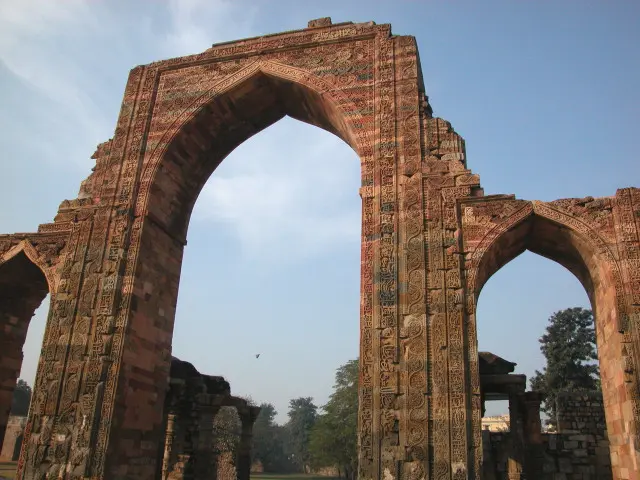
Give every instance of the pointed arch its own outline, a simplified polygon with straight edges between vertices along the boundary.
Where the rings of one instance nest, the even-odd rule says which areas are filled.
[[[316,125],[333,133],[347,143],[359,156],[362,163],[373,157],[373,142],[360,109],[342,90],[333,86],[319,77],[303,69],[271,60],[261,59],[242,67],[238,71],[223,78],[189,104],[183,110],[167,128],[154,147],[146,153],[141,178],[141,190],[138,196],[135,209],[136,216],[147,213],[149,205],[149,191],[165,156],[181,132],[210,106],[216,99],[228,94],[244,83],[261,74],[299,86],[316,95],[332,114],[322,126],[306,118],[293,117],[299,120]]]
[[[163,112],[159,107],[154,110],[154,119],[166,114],[166,120],[150,120],[149,149],[144,155],[142,174],[135,209],[136,217],[149,216],[166,231],[171,231],[173,239],[185,245],[190,215],[196,200],[206,181],[226,156],[244,141],[287,115],[331,132],[343,140],[359,155],[362,163],[372,158],[372,142],[360,111],[344,92],[306,70],[269,60],[257,60],[239,68],[236,72],[224,77],[190,103],[181,106],[178,114]]]
[[[38,252],[32,243],[28,239],[24,239],[0,256],[0,267],[20,253],[22,252],[32,263],[40,269],[46,280],[49,292],[55,291],[57,281],[50,268],[46,264],[43,257]]]
[[[0,256],[0,448],[1,450],[11,407],[13,392],[21,370],[23,358],[23,349],[31,320],[36,311],[51,290],[54,282],[49,270],[42,260],[36,249],[30,241],[25,239]]]
[[[618,259],[602,236],[583,220],[546,202],[532,201],[507,216],[489,230],[470,254],[470,260],[467,264],[468,312],[472,330],[476,331],[475,318],[477,299],[484,285],[492,275],[509,262],[527,250],[559,263],[576,276],[586,290],[594,312],[598,353],[607,427],[612,455],[622,457],[628,455],[628,447],[635,439],[640,426],[631,412],[637,411],[640,407],[637,397],[638,383],[627,308],[628,303]],[[478,384],[478,369],[473,367],[471,374],[471,384]],[[469,359],[475,358],[477,346],[470,345]]]
[[[490,277],[507,263],[526,250],[530,250],[563,265],[577,277],[590,295],[585,272],[576,271],[576,266],[569,266],[563,263],[562,255],[551,252],[542,245],[537,247],[530,243],[536,240],[535,222],[542,223],[546,222],[560,226],[573,234],[580,243],[577,251],[585,262],[591,256],[598,256],[598,268],[606,265],[611,274],[612,282],[616,287],[616,302],[620,315],[619,331],[625,331],[626,305],[621,271],[616,257],[602,237],[591,227],[581,220],[542,201],[527,201],[523,206],[512,213],[487,232],[470,256],[469,268],[467,272],[467,286],[469,292],[474,292],[477,297]],[[483,268],[492,256],[504,247],[506,242],[514,249],[511,253],[500,252],[498,263],[487,269]],[[514,243],[512,238],[507,239],[507,234],[516,232],[520,234],[519,241]],[[595,274],[595,264],[590,266],[590,273]]]

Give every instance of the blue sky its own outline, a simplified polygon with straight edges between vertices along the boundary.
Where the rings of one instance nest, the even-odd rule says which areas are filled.
[[[630,0],[413,1],[155,0],[0,0],[0,161],[2,165],[0,232],[32,231],[53,218],[61,200],[75,198],[80,182],[89,174],[95,145],[112,137],[128,72],[135,65],[201,51],[218,42],[306,27],[307,20],[330,15],[334,21],[392,23],[394,33],[417,37],[427,91],[436,115],[448,119],[466,140],[469,167],[480,174],[485,193],[515,193],[519,198],[549,200],[558,198],[613,195],[618,187],[640,185],[640,164],[636,147],[640,98],[637,88],[640,83],[640,3]],[[234,393],[273,403],[284,421],[290,397],[311,396],[321,405],[331,392],[335,368],[358,354],[359,227],[359,161],[351,149],[329,133],[287,118],[238,147],[210,178],[195,207],[185,252],[174,338],[174,354],[195,364],[202,372],[226,376]],[[525,252],[490,279],[480,296],[478,316],[480,347],[518,363],[517,371],[530,375],[543,364],[537,340],[554,310],[589,304],[580,282],[558,264]],[[21,378],[33,382],[48,305],[42,304],[30,326]],[[506,405],[493,405],[488,414],[502,413]]]

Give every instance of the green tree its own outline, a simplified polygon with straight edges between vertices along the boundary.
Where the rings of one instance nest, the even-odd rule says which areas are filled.
[[[560,392],[587,391],[600,391],[599,369],[597,363],[596,341],[593,315],[591,310],[575,307],[556,312],[550,317],[546,332],[539,340],[542,352],[546,360],[546,365],[542,372],[536,371],[530,382],[532,390],[542,392],[544,404],[541,410],[549,415],[548,424],[555,425],[556,417],[556,400]]]
[[[223,452],[231,452],[235,456],[239,442],[241,433],[241,422],[236,407],[226,406],[220,408],[214,418],[213,424],[214,446],[214,450],[219,454]],[[247,401],[249,405],[256,405],[250,396],[240,397]]]
[[[309,447],[313,468],[330,467],[336,467],[344,477],[351,480],[355,478],[357,467],[357,428],[358,406],[358,380],[359,376],[358,359],[349,361],[336,370],[334,390],[327,404],[323,406],[323,412],[318,418],[311,433]]]
[[[285,447],[288,441],[287,432],[285,428],[276,424],[275,419],[277,412],[274,406],[269,403],[264,403],[260,405],[261,410],[254,424],[253,431],[253,445],[252,456],[255,461],[260,461],[265,472],[272,473],[284,473],[291,470],[291,466],[285,451]]]
[[[22,416],[27,416],[31,400],[32,393],[32,389],[25,380],[19,379],[14,389],[13,393],[11,409],[11,415]]]
[[[232,452],[235,457],[236,453],[241,431],[241,425],[239,416],[235,407],[221,407],[215,416],[213,424],[214,445],[214,449],[217,454],[224,452]]]
[[[289,419],[286,425],[288,432],[288,446],[287,451],[293,464],[301,471],[308,473],[310,466],[309,439],[311,431],[318,417],[317,407],[313,402],[313,398],[309,397],[302,397],[290,400],[289,411],[288,413]]]

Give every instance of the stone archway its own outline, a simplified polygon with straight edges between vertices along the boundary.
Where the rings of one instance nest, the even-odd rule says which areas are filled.
[[[0,237],[0,256],[24,238],[35,244],[55,241],[46,263],[53,281],[50,313],[16,478],[154,478],[162,435],[162,407],[166,389],[181,261],[191,210],[202,185],[229,152],[247,138],[288,114],[338,135],[358,153],[361,163],[362,223],[359,418],[358,445],[359,479],[460,479],[481,477],[481,448],[474,307],[476,293],[470,279],[476,266],[469,249],[484,237],[486,225],[498,221],[491,215],[478,225],[468,223],[467,209],[497,200],[483,195],[478,175],[467,169],[464,141],[445,120],[434,118],[425,94],[415,38],[392,35],[390,25],[339,23],[321,19],[311,21],[306,29],[216,45],[199,54],[136,67],[130,72],[114,137],[97,147],[93,173],[81,184],[78,198],[61,204],[54,223],[39,226],[38,233]],[[640,344],[636,338],[640,285],[637,275],[640,242],[636,221],[640,207],[640,190],[627,188],[596,209],[614,225],[611,250],[620,267],[618,310],[629,350],[628,365],[615,367],[612,375],[637,377],[636,360]],[[640,411],[637,384],[628,383],[631,410]],[[632,465],[633,451],[619,450],[622,465]],[[569,208],[568,218],[581,218],[582,210]]]
[[[614,199],[570,199],[547,203],[518,200],[511,196],[497,196],[460,202],[463,248],[466,262],[469,327],[475,339],[475,308],[478,297],[486,281],[502,267],[526,250],[550,259],[564,266],[577,277],[585,289],[591,302],[595,317],[598,351],[611,456],[625,461],[613,464],[615,478],[623,478],[631,472],[637,472],[637,445],[638,418],[633,415],[634,393],[638,391],[638,376],[634,374],[633,343],[628,317],[628,302],[619,259],[613,254],[612,247],[616,243]],[[477,343],[470,343],[468,358],[473,359],[477,354]],[[471,366],[471,385],[478,385],[477,371]]]

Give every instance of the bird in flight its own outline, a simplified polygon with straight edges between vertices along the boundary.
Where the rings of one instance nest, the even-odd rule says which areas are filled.
[[[256,354],[255,357],[255,358],[259,358],[260,354]]]

